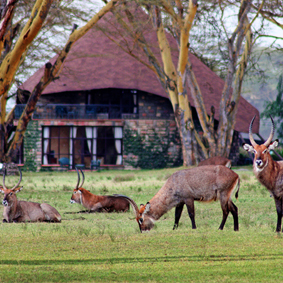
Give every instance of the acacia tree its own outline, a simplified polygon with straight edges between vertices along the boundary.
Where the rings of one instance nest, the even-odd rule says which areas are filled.
[[[17,70],[22,62],[22,60],[30,45],[42,27],[52,4],[53,0],[37,0],[34,5],[29,19],[21,31],[15,44],[11,50],[7,52],[2,61],[0,67],[0,87],[1,109],[0,149],[0,162],[10,162],[17,153],[21,144],[28,124],[35,109],[36,104],[41,94],[48,84],[58,75],[65,60],[73,44],[98,22],[99,19],[113,8],[119,1],[111,0],[82,27],[79,29],[75,26],[66,44],[59,54],[54,64],[46,63],[44,74],[41,79],[35,87],[31,94],[24,110],[19,120],[14,136],[10,137],[11,133],[7,130],[13,118],[13,110],[6,115],[6,107],[8,91],[12,84]],[[0,28],[0,49],[2,51],[5,45],[5,41],[11,36],[7,28],[11,22],[15,5],[17,1],[13,0],[9,0],[6,7],[2,10],[3,19]]]
[[[262,7],[259,11],[261,16],[266,20],[282,29],[283,29],[283,25],[282,21],[283,17],[283,1],[276,0],[278,1],[264,1],[264,3],[262,3]],[[283,37],[281,36],[263,35],[266,36],[270,36],[275,38],[273,39],[283,39]],[[258,4],[254,4],[252,5],[253,9],[258,10]]]
[[[197,0],[183,1],[179,0],[171,1],[163,0],[149,1],[137,0],[136,5],[147,11],[149,17],[141,21],[140,13],[133,10],[133,0],[129,6],[125,1],[123,11],[115,10],[115,15],[125,32],[147,57],[147,61],[143,60],[128,47],[132,45],[125,42],[126,35],[122,40],[116,40],[117,44],[129,54],[139,60],[155,72],[171,101],[182,142],[184,165],[192,165],[198,157],[194,146],[197,142],[202,151],[204,157],[219,155],[228,157],[230,150],[241,88],[250,53],[252,48],[252,36],[251,27],[262,6],[258,6],[258,12],[251,17],[251,0],[236,1],[238,11],[238,15],[234,30],[230,32],[225,26],[224,14],[231,3],[224,1],[217,1],[218,17],[225,35],[228,54],[228,64],[225,77],[225,83],[220,102],[219,125],[215,131],[213,107],[211,113],[207,113],[200,88],[197,81],[188,55],[190,42],[190,33],[193,28],[193,22],[198,12],[203,6],[198,7]],[[199,136],[194,124],[186,90],[188,85],[197,113],[208,147],[205,146],[203,140]],[[161,65],[154,52],[145,32],[151,22],[151,30],[156,32],[159,49],[161,56]],[[178,63],[175,67],[170,41],[170,37],[176,40],[178,47]],[[115,42],[115,35],[107,34]]]

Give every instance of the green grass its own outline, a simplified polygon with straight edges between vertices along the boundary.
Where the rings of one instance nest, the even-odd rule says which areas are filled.
[[[179,228],[173,231],[174,217],[174,209],[162,216],[150,232],[141,234],[132,211],[125,213],[76,214],[84,207],[68,203],[77,180],[77,172],[59,172],[23,173],[23,189],[18,195],[18,199],[41,202],[46,202],[57,208],[63,219],[62,223],[27,223],[11,224],[1,223],[0,282],[279,282],[283,281],[281,266],[283,258],[283,234],[275,234],[276,216],[274,201],[266,190],[255,178],[250,167],[234,169],[241,176],[241,186],[238,201],[234,200],[239,210],[240,232],[234,232],[232,216],[230,214],[223,231],[218,230],[222,217],[222,213],[219,202],[205,204],[195,202],[197,230],[192,230],[190,221],[185,208],[181,218]],[[130,196],[139,204],[146,202],[162,187],[169,175],[182,168],[153,170],[85,172],[85,188],[96,194],[111,194],[120,193]],[[7,176],[6,185],[11,186],[17,182],[17,177]],[[0,211],[2,215],[3,205]]]

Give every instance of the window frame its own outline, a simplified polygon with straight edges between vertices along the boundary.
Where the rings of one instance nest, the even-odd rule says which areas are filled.
[[[106,159],[106,153],[103,155],[98,155],[97,150],[98,149],[97,144],[98,140],[100,139],[104,140],[105,145],[105,149],[107,149],[107,140],[113,139],[115,146],[119,147],[120,153],[118,152],[117,148],[116,149],[117,153],[116,164],[105,164],[108,165],[123,165],[123,142],[124,132],[122,126],[71,126],[67,125],[61,126],[57,126],[43,125],[42,128],[41,156],[41,166],[54,166],[59,165],[59,160],[61,157],[65,157],[69,158],[71,167],[72,169],[75,161],[75,158],[80,155],[74,152],[75,142],[84,142],[83,148],[87,143],[89,153],[91,160],[99,160],[102,158]],[[69,127],[69,142],[68,153],[61,154],[60,144],[61,145],[60,139],[66,139],[66,137],[61,137],[60,132],[61,134],[60,128],[64,127]],[[104,128],[108,127],[112,128],[114,138],[98,137],[98,128]],[[50,158],[51,146],[52,140],[56,140],[54,139],[58,139],[57,146],[58,144],[57,152],[53,157],[57,159],[57,163],[50,163]],[[87,128],[91,128],[91,136],[87,136],[87,132],[85,137],[75,137],[74,134],[76,135],[79,127],[84,127],[85,132]],[[51,137],[51,128],[57,128],[57,137]],[[50,129],[46,133],[48,132],[48,137],[46,137],[44,133],[46,128]],[[115,137],[116,129],[120,128],[117,130],[119,137]],[[85,153],[81,153],[81,158],[85,158]],[[47,141],[47,146],[45,151],[44,145]],[[94,151],[94,144],[95,143],[96,148]],[[76,130],[73,129],[76,128]]]

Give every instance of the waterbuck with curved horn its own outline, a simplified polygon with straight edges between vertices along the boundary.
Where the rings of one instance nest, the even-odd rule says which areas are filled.
[[[178,227],[179,220],[181,216],[183,205],[186,204],[189,216],[192,224],[192,229],[196,228],[195,220],[194,201],[207,202],[219,200],[220,202],[223,213],[223,217],[219,229],[223,229],[229,213],[230,211],[232,213],[234,221],[234,230],[238,231],[239,227],[238,220],[238,209],[231,199],[232,192],[237,188],[236,197],[237,199],[238,195],[240,179],[238,175],[230,169],[221,165],[209,165],[178,171],[171,175],[163,186],[151,200],[145,205],[141,205],[139,209],[137,205],[130,197],[122,196],[131,203],[141,232],[153,228],[154,224],[160,217],[176,206],[175,221],[174,228]],[[116,195],[120,197],[123,195]]]
[[[259,145],[256,143],[252,135],[252,129],[253,123],[256,117],[255,115],[250,123],[249,130],[249,137],[251,145],[247,144],[243,144],[243,148],[248,151],[254,153],[253,167],[253,171],[256,177],[262,185],[263,184],[274,198],[277,212],[277,223],[276,232],[280,232],[281,230],[283,207],[283,161],[274,161],[270,154],[270,150],[272,150],[278,146],[278,142],[277,138],[273,143],[272,141],[274,134],[274,122],[271,116],[272,126],[270,134],[267,140],[263,144]]]
[[[231,160],[228,159],[228,158],[221,156],[215,156],[207,159],[203,160],[200,162],[199,162],[198,166],[215,165],[222,165],[227,167],[231,169]],[[179,204],[181,205],[176,206],[175,211],[175,223],[173,229],[174,231],[177,227],[178,229],[178,223],[181,216],[183,210],[184,204]]]
[[[107,196],[95,195],[90,192],[82,187],[84,182],[84,172],[80,169],[82,176],[82,181],[80,185],[80,175],[78,169],[76,169],[78,175],[78,179],[77,184],[70,199],[70,203],[77,203],[83,205],[88,211],[93,212],[125,212],[129,210],[129,205],[128,201],[123,198],[119,198],[112,196]]]
[[[3,222],[9,222],[7,223],[16,222],[61,222],[61,216],[56,209],[48,204],[44,203],[41,204],[39,203],[25,201],[21,201],[17,200],[16,193],[20,192],[23,187],[19,187],[20,183],[22,179],[22,174],[20,168],[19,169],[20,174],[20,178],[17,184],[11,189],[7,189],[5,184],[5,180],[6,168],[4,168],[3,173],[3,187],[0,187],[0,191],[4,194],[3,205],[4,205],[3,218]]]
[[[231,160],[228,159],[228,158],[221,156],[216,156],[203,160],[199,162],[198,166],[211,165],[222,165],[227,167],[231,169]]]

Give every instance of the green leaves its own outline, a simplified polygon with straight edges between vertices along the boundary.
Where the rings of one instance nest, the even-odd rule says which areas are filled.
[[[261,113],[261,118],[265,117],[269,118],[271,115],[274,119],[276,123],[276,120],[278,124],[279,121],[279,128],[277,124],[277,129],[278,136],[279,138],[283,138],[283,103],[282,99],[283,91],[283,77],[282,73],[279,77],[279,80],[277,85],[277,89],[278,93],[276,98],[275,101],[269,102],[266,103],[266,105],[265,110]]]
[[[124,155],[128,155],[124,161],[135,168],[148,169],[155,169],[168,167],[168,165],[179,166],[183,163],[180,157],[176,159],[176,156],[171,156],[169,150],[171,143],[176,144],[176,134],[165,133],[167,134],[161,137],[154,131],[147,135],[143,135],[139,134],[137,130],[126,128],[124,134]]]

